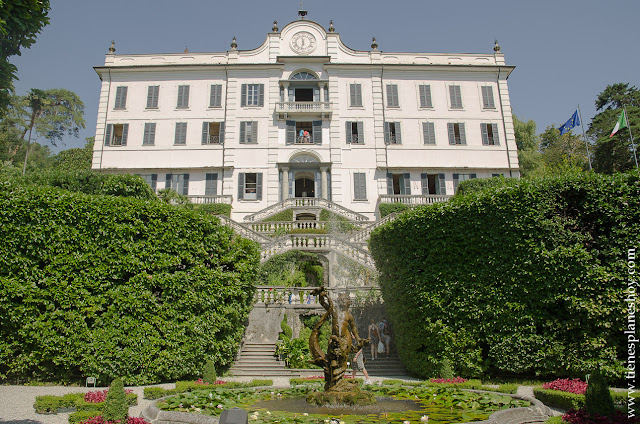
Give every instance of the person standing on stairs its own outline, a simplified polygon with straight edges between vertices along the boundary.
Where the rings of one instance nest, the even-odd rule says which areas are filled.
[[[368,328],[368,336],[370,340],[371,351],[371,355],[372,361],[376,359],[377,353],[378,344],[380,341],[380,334],[379,329],[374,319],[371,319],[371,323]]]

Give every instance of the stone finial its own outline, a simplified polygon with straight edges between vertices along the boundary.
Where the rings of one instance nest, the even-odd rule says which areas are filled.
[[[109,49],[110,54],[115,54],[116,49],[115,48],[115,42],[116,41],[112,40],[111,45]]]
[[[275,33],[279,31],[278,25],[277,24],[277,20],[274,20],[273,24],[272,31],[273,32]]]
[[[331,32],[335,32],[335,30],[333,20],[330,20],[328,31]]]
[[[232,49],[232,50],[236,50],[237,48],[237,44],[235,35],[232,40],[232,43],[230,45]]]
[[[376,41],[375,37],[372,38],[372,42],[371,46],[372,50],[378,50],[378,45]]]
[[[498,43],[498,41],[496,38],[495,42],[494,47],[493,49],[495,53],[499,53],[501,49],[501,48]]]

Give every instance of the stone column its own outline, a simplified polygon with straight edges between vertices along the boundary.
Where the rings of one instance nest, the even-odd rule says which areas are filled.
[[[282,188],[281,186],[282,194],[282,200],[285,201],[288,199],[289,193],[289,188],[288,190],[289,184],[288,177],[289,177],[288,173],[289,169],[288,167],[281,167],[280,170],[283,174],[282,179]]]
[[[321,168],[320,166],[321,176],[321,197],[326,200],[328,199],[328,182],[327,175],[328,167],[324,166],[322,166]]]

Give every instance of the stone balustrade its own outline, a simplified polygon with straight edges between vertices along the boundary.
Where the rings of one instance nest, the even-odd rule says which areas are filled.
[[[304,305],[316,305],[321,308],[318,297],[311,293],[317,287],[297,287],[275,286],[258,286],[254,298],[254,304]],[[350,289],[340,288],[327,288],[328,293],[337,295],[347,291],[352,301],[356,303],[362,299],[376,299],[382,303],[382,299],[379,287],[359,287]]]
[[[381,195],[379,198],[381,203],[399,203],[407,205],[417,205],[430,204],[448,201],[453,196],[445,195]]]

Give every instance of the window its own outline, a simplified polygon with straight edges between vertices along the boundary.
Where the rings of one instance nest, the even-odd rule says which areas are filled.
[[[410,174],[408,173],[400,173],[396,174],[392,173],[387,173],[387,195],[411,195]]]
[[[465,128],[464,123],[448,123],[448,127],[449,145],[466,145],[466,141]]]
[[[286,122],[286,144],[322,144],[322,121],[296,121],[290,120]]]
[[[145,123],[143,137],[143,145],[154,145],[155,141],[156,123]]]
[[[134,174],[143,178],[148,185],[152,188],[152,190],[156,191],[157,187],[157,174]]]
[[[128,87],[126,86],[118,86],[116,90],[116,95],[115,100],[114,109],[120,110],[124,110],[126,108],[126,104]]]
[[[497,124],[481,123],[482,143],[484,145],[499,145],[499,141],[498,128]]]
[[[308,72],[304,71],[295,74],[288,79],[293,80],[313,80],[317,79],[316,76]]]
[[[354,173],[354,200],[367,200],[366,189],[366,173]]]
[[[435,174],[421,173],[421,179],[422,194],[423,196],[436,194],[439,195],[446,195],[446,182],[444,174]]]
[[[216,196],[217,194],[217,186],[218,174],[216,173],[206,173],[205,176],[205,196]]]
[[[239,173],[238,194],[238,199],[243,200],[262,200],[262,173]]]
[[[491,86],[482,86],[481,89],[482,93],[483,107],[485,109],[495,109],[495,107],[492,88]]]
[[[188,85],[181,85],[179,86],[178,87],[178,91],[177,104],[176,108],[181,109],[187,109],[189,106],[189,94],[190,86]]]
[[[347,144],[364,144],[363,122],[347,121],[346,124],[346,140]]]
[[[401,144],[401,131],[400,122],[384,122],[384,140],[386,144]]]
[[[432,122],[423,122],[423,130],[424,144],[434,145],[436,144],[435,133],[434,123]]]
[[[458,192],[457,191],[458,186],[460,182],[465,181],[470,179],[474,179],[476,178],[476,174],[475,173],[469,174],[458,174],[454,173],[453,176],[454,189],[454,193]]]
[[[399,87],[395,84],[389,84],[386,86],[387,90],[387,106],[390,107],[399,107],[398,88]]]
[[[178,122],[177,124],[176,122],[175,133],[174,144],[177,145],[186,145],[187,123],[185,122]]]
[[[147,101],[146,108],[149,109],[156,109],[158,108],[158,104],[159,90],[160,86],[149,86],[148,89]]]
[[[419,87],[420,105],[421,108],[432,108],[432,104],[431,93],[430,85],[420,85]]]
[[[177,192],[182,195],[188,195],[189,178],[189,174],[166,174],[165,188],[171,189]]]
[[[108,124],[106,128],[105,137],[105,146],[126,146],[127,142],[128,132],[128,124]]]
[[[245,107],[248,106],[264,106],[264,84],[242,84],[241,89],[241,106]]]
[[[216,107],[221,107],[221,105],[222,85],[219,84],[215,85],[211,85],[210,98],[210,102],[209,107],[212,108]]]
[[[244,121],[240,123],[240,138],[239,140],[240,144],[257,144],[258,130],[258,121]]]
[[[361,107],[363,106],[362,95],[361,84],[350,84],[350,106],[355,107]]]
[[[223,144],[224,142],[225,122],[203,122],[202,133],[202,145],[211,144]]]
[[[504,174],[500,173],[492,173],[492,178],[500,177],[504,177]]]
[[[450,85],[449,88],[450,95],[451,109],[462,109],[463,107],[461,97],[461,90],[459,85]]]

